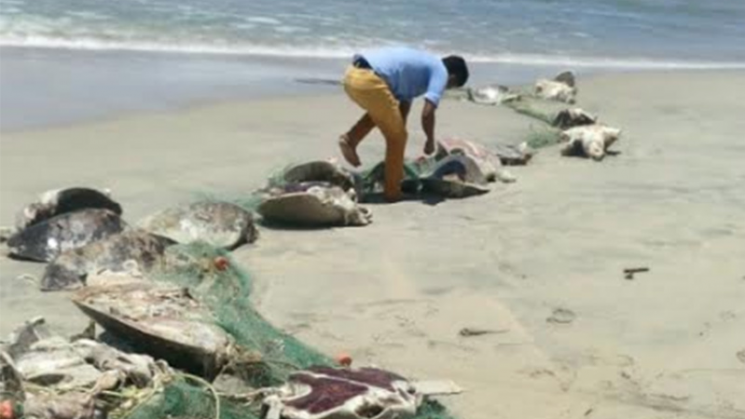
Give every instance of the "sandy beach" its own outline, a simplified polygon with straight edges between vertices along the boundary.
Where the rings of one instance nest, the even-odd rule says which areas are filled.
[[[475,198],[438,202],[407,201],[392,205],[371,205],[375,221],[368,227],[302,231],[262,228],[258,243],[240,248],[233,255],[256,279],[255,305],[269,321],[328,354],[349,352],[357,365],[375,364],[418,378],[451,378],[467,391],[444,401],[458,417],[473,419],[532,418],[745,419],[745,166],[744,71],[682,71],[605,75],[579,79],[579,106],[600,115],[601,121],[624,129],[616,149],[621,153],[599,162],[560,156],[556,148],[542,149],[528,166],[511,168],[517,183],[492,185],[491,193]],[[101,122],[4,134],[0,139],[0,225],[12,225],[16,212],[46,189],[78,185],[109,188],[131,222],[160,209],[203,196],[234,198],[250,195],[272,171],[294,162],[338,156],[334,140],[361,114],[339,90],[330,94],[215,104],[182,110],[144,113]],[[0,336],[30,317],[43,314],[56,329],[74,334],[87,323],[63,293],[42,293],[21,274],[40,275],[43,265],[0,258]],[[456,135],[488,144],[520,142],[541,124],[506,109],[445,100],[438,115],[438,137]],[[415,157],[424,145],[416,105],[409,124],[408,156]],[[376,132],[359,150],[364,163],[373,164],[383,156],[383,141]],[[462,337],[458,332],[465,327],[495,331],[482,336]],[[624,279],[624,268],[649,267],[632,280]],[[556,310],[570,318],[554,322]]]

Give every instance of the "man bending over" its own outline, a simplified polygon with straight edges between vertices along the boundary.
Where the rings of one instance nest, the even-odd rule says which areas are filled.
[[[346,72],[343,84],[347,95],[367,113],[345,134],[340,137],[339,144],[343,155],[347,162],[356,167],[361,164],[357,151],[358,145],[375,126],[379,128],[386,141],[384,196],[388,202],[395,202],[401,198],[400,184],[404,174],[404,154],[407,138],[406,123],[412,100],[424,94],[425,102],[422,113],[422,127],[426,137],[424,153],[429,155],[435,151],[435,112],[445,89],[463,86],[470,75],[464,59],[458,56],[449,56],[442,59],[426,52],[408,48],[396,47],[367,51],[354,56],[352,65]]]

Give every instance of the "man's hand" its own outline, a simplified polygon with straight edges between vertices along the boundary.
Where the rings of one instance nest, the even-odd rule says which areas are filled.
[[[427,139],[424,148],[424,153],[428,155],[435,151],[435,139],[434,135],[435,117],[436,106],[426,99],[425,102],[422,113],[422,127]]]

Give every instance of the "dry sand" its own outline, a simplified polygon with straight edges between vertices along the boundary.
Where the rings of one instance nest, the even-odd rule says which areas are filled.
[[[544,149],[528,167],[513,169],[518,181],[510,185],[498,184],[485,196],[433,205],[415,201],[372,206],[375,222],[369,227],[307,231],[263,229],[257,245],[239,249],[235,255],[257,278],[256,304],[270,321],[329,354],[350,351],[358,365],[372,363],[420,378],[452,378],[468,391],[445,402],[461,417],[472,419],[519,418],[745,418],[745,354],[745,304],[745,118],[745,72],[708,72],[704,73],[644,73],[606,76],[580,81],[580,106],[601,115],[602,121],[625,129],[617,148],[622,154],[599,163],[575,158],[560,158],[555,148]],[[85,185],[111,188],[132,221],[166,206],[192,199],[199,193],[235,197],[252,192],[270,172],[288,162],[335,156],[335,137],[360,114],[341,94],[326,97],[275,100],[204,107],[171,114],[152,114],[87,125],[3,135],[0,144],[0,223],[11,224],[16,211],[41,191],[60,186]],[[15,278],[22,273],[40,274],[42,265],[0,260],[0,334],[5,335],[17,324],[32,315],[43,315],[63,331],[76,332],[86,323],[62,294],[41,294],[31,283]],[[445,101],[438,116],[438,136],[455,134],[489,143],[520,141],[535,123],[506,109]],[[376,134],[361,147],[362,159],[371,164],[381,157],[382,141]],[[416,155],[423,143],[415,108],[410,125],[409,155]],[[499,333],[467,338],[457,334],[462,327],[492,329]],[[575,313],[570,324],[547,321],[558,308]],[[652,270],[625,281],[622,269],[639,265]]]

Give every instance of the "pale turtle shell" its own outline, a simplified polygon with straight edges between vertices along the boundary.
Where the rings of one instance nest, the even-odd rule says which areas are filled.
[[[139,227],[151,233],[168,238],[182,244],[186,244],[198,241],[202,241],[214,246],[232,250],[245,243],[252,243],[258,238],[258,232],[255,226],[252,214],[239,206],[228,202],[219,202],[205,201],[167,209],[145,218],[138,223]]]
[[[336,186],[327,186],[315,185],[305,190],[276,194],[265,199],[258,207],[258,211],[266,221],[277,223],[311,227],[334,226],[362,226],[371,223],[371,216],[368,210],[359,206],[349,193]],[[298,189],[303,189],[301,185]]]
[[[183,288],[168,284],[134,280],[120,285],[107,285],[83,288],[75,293],[72,300],[85,314],[109,332],[128,342],[136,350],[166,361],[171,365],[211,379],[220,371],[227,361],[234,344],[230,335],[215,324],[216,322],[206,307],[192,297]]]

